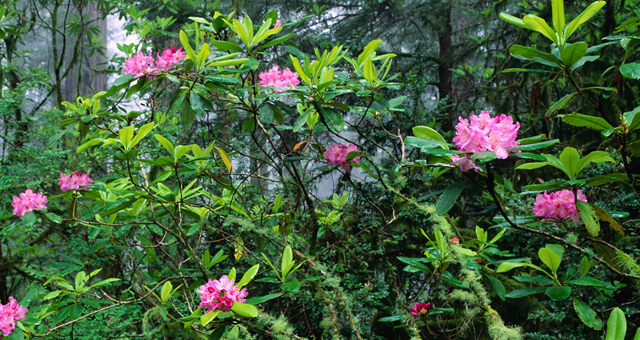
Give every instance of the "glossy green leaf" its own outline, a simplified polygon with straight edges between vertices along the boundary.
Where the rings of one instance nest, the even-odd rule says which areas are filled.
[[[574,309],[579,317],[583,322],[587,326],[595,330],[601,330],[603,326],[603,322],[602,321],[591,307],[589,307],[586,303],[574,297],[573,302]]]
[[[591,267],[595,264],[594,263],[592,260],[587,260],[589,259],[585,256],[583,256],[581,260],[579,268],[580,272],[580,276],[582,277],[586,276]]]
[[[559,160],[561,161],[562,165],[565,170],[569,175],[570,179],[574,179],[579,170],[577,169],[579,168],[580,156],[576,149],[570,147],[566,147],[560,155]]]
[[[581,219],[585,225],[586,228],[589,234],[594,237],[598,237],[598,234],[600,230],[600,225],[598,220],[597,215],[592,207],[586,202],[580,200],[576,200],[576,205],[580,215]]]
[[[636,63],[630,63],[620,66],[619,70],[620,74],[629,79],[640,79],[640,63],[634,62]]]
[[[547,24],[545,20],[541,18],[531,14],[524,17],[523,21],[529,29],[536,31],[542,34],[553,42],[558,44],[558,40],[555,31]]]
[[[561,59],[566,66],[572,66],[585,55],[588,46],[586,42],[579,42],[574,44],[566,45],[561,54]],[[553,0],[554,2],[558,2],[562,3],[563,0]]]
[[[244,303],[237,302],[236,301],[231,308],[231,310],[240,316],[248,318],[253,318],[258,316],[258,311],[256,307],[252,305]]]
[[[586,127],[591,129],[600,130],[606,130],[614,128],[607,121],[602,118],[598,117],[590,116],[579,114],[574,112],[573,114],[563,116],[562,119],[567,124],[580,127]]]
[[[221,310],[216,310],[205,314],[200,317],[201,324],[204,326],[205,326],[215,319],[221,312]]]
[[[166,303],[167,302],[169,298],[171,293],[172,293],[173,287],[170,281],[166,281],[163,285],[161,289],[161,299],[163,303]]]
[[[247,270],[241,279],[237,284],[238,288],[240,288],[248,284],[254,278],[258,271],[261,265],[257,264]]]
[[[551,0],[552,8],[552,19],[554,28],[556,32],[563,32],[565,24],[564,1],[565,0]]]
[[[606,336],[605,340],[624,340],[626,334],[627,328],[627,324],[626,319],[624,313],[621,309],[616,307],[611,313],[607,322]]]
[[[290,280],[281,286],[281,289],[285,291],[294,292],[299,290],[301,286],[301,283],[297,280]]]
[[[560,257],[553,251],[551,249],[545,248],[541,248],[540,250],[539,248],[538,257],[539,255],[541,261],[550,268],[555,275],[560,265],[561,261]]]
[[[444,215],[451,209],[462,192],[466,184],[466,181],[461,181],[446,189],[440,197],[436,206],[436,213],[440,215]]]
[[[577,29],[580,25],[588,20],[596,14],[606,3],[605,1],[596,1],[590,5],[579,15],[565,27],[564,32],[564,39],[567,40]]]
[[[514,290],[509,293],[505,295],[505,297],[512,298],[518,298],[538,293],[544,292],[546,291],[546,287],[529,287],[531,288],[518,289]]]
[[[492,276],[487,276],[494,290],[501,300],[505,301],[506,299],[506,290],[504,286],[500,280]]]
[[[571,292],[571,288],[567,286],[551,286],[546,289],[545,294],[552,299],[556,301],[561,301],[566,299],[570,296]]]
[[[542,63],[549,66],[556,67],[560,67],[561,63],[556,56],[552,54],[539,51],[534,48],[517,45],[513,45],[509,50],[511,54],[515,56],[519,56],[525,59],[530,60],[534,60]]]

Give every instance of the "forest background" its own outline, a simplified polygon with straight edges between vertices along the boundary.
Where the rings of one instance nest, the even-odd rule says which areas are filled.
[[[303,338],[394,339],[626,339],[637,339],[640,285],[637,177],[640,172],[640,143],[636,139],[640,66],[638,59],[640,6],[636,0],[602,2],[565,43],[514,18],[534,14],[557,27],[558,1],[296,1],[170,1],[4,0],[0,12],[1,63],[0,130],[0,302],[6,304],[12,296],[30,311],[9,337],[65,339],[299,339]],[[486,153],[472,156],[484,170],[463,172],[448,165],[459,119],[485,111],[512,116],[519,124],[520,149],[505,160]],[[145,81],[124,74],[125,59],[139,51],[161,53],[165,48],[192,46],[197,55],[176,72]],[[236,273],[249,293],[246,308],[214,315],[198,308],[200,284]],[[301,82],[300,91],[260,94],[257,75],[276,65],[310,75],[305,58],[322,60],[331,80],[321,86]],[[591,205],[578,205],[581,221],[561,223],[542,221],[532,213],[536,195],[561,189],[580,190]],[[27,189],[47,193],[47,212],[37,211],[20,218],[13,215],[12,198]],[[282,30],[252,45],[229,23],[249,17],[258,32],[263,22],[281,20]],[[354,142],[360,151],[349,155],[351,170],[326,164],[325,147]],[[588,159],[579,169],[526,164],[573,152]],[[59,177],[77,171],[90,174],[94,182],[87,190],[61,191]],[[567,23],[590,9],[591,1],[573,1],[561,7]],[[431,303],[424,313],[411,314],[417,303]]]

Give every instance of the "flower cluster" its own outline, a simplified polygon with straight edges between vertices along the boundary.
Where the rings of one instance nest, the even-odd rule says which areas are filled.
[[[3,333],[3,337],[9,336],[15,328],[17,321],[24,319],[28,310],[22,306],[18,305],[17,301],[13,297],[9,297],[9,302],[5,305],[0,305],[0,329]]]
[[[181,48],[176,49],[175,46],[170,49],[166,48],[163,52],[162,57],[158,52],[157,57],[157,65],[150,52],[148,56],[146,56],[140,51],[135,55],[125,60],[125,65],[124,72],[138,77],[146,76],[151,77],[159,75],[161,70],[168,71],[175,65],[180,63],[185,56]]]
[[[430,307],[430,303],[416,303],[414,307],[411,308],[411,314],[413,315],[422,316],[426,315]]]
[[[60,177],[59,184],[62,191],[77,190],[87,190],[89,184],[93,182],[88,173],[83,175],[83,174],[79,172],[75,172],[70,174],[69,176],[60,173]]]
[[[504,159],[508,157],[508,148],[517,146],[516,140],[517,136],[517,132],[520,126],[518,122],[513,123],[513,118],[503,114],[492,118],[487,111],[483,111],[479,116],[472,115],[469,120],[459,117],[459,122],[456,126],[456,136],[453,140],[459,151],[475,152],[490,151],[495,152],[498,159]],[[452,165],[459,164],[462,171],[465,172],[472,168],[476,171],[481,171],[470,158],[468,155],[461,157],[454,155]]]
[[[571,190],[565,189],[548,195],[546,191],[542,194],[537,195],[533,210],[535,215],[545,217],[544,221],[551,220],[563,220],[567,218],[571,218],[576,226],[580,217],[576,207],[574,194]],[[577,198],[582,201],[587,202],[586,196],[582,194],[581,190],[577,190]]]
[[[459,244],[459,239],[457,237],[453,237],[452,239],[452,243],[455,244]]]
[[[229,280],[227,276],[223,275],[219,280],[209,280],[206,284],[201,286],[197,292],[200,294],[201,302],[198,307],[206,307],[207,309],[206,314],[215,310],[229,311],[233,304],[237,302],[245,302],[245,298],[248,294],[245,287],[239,291],[238,287],[233,285],[234,281],[233,279]]]
[[[349,153],[353,151],[357,152],[361,151],[356,146],[350,143],[348,146],[337,144],[335,144],[330,147],[326,147],[326,152],[322,155],[328,160],[330,165],[338,165],[344,169],[345,171],[350,172],[350,161],[347,161],[347,157]],[[360,157],[354,157],[351,161],[359,164]]]
[[[27,189],[24,193],[20,193],[20,198],[13,196],[13,200],[12,205],[14,207],[13,214],[20,217],[21,219],[24,217],[25,213],[33,211],[35,209],[46,209],[47,197],[42,194],[42,192],[35,194],[31,189]]]
[[[297,85],[300,83],[297,72],[291,72],[289,68],[284,69],[284,71],[279,71],[279,67],[280,66],[276,65],[271,69],[266,72],[259,73],[259,85],[263,87],[273,86],[276,87],[287,87],[291,85]],[[274,93],[283,92],[286,90],[280,89],[274,89]]]

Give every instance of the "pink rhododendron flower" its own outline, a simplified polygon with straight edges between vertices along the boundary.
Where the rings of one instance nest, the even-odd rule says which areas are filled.
[[[157,57],[158,61],[157,62],[157,67],[165,71],[169,71],[173,66],[180,63],[185,56],[182,47],[176,50],[175,45],[170,49],[168,48],[164,50],[161,56],[158,52]]]
[[[88,190],[88,185],[93,182],[88,173],[83,175],[83,174],[79,172],[75,172],[67,176],[60,172],[60,177],[59,184],[62,191],[77,190]]]
[[[456,126],[456,135],[453,140],[460,151],[475,152],[490,151],[495,152],[498,159],[504,159],[508,157],[508,148],[514,147],[518,145],[515,141],[517,137],[517,132],[520,126],[518,122],[513,123],[513,118],[503,114],[492,118],[487,111],[483,111],[479,116],[472,115],[469,120],[459,117],[459,122]],[[463,157],[455,156],[454,155],[452,165],[460,164],[460,169],[465,172],[472,168],[476,171],[481,171],[468,156]]]
[[[274,25],[273,28],[281,27],[281,20],[278,19]]]
[[[413,315],[422,316],[426,315],[430,307],[430,303],[416,303],[414,307],[411,308],[411,314]]]
[[[42,192],[35,194],[31,189],[27,189],[24,193],[20,193],[20,198],[13,196],[13,200],[12,205],[14,207],[13,214],[20,217],[22,219],[25,213],[33,211],[35,209],[46,209],[47,197],[42,194]]]
[[[453,237],[452,239],[452,243],[455,244],[459,244],[459,239],[457,237]]]
[[[124,72],[138,77],[147,76],[154,76],[160,74],[160,70],[155,67],[155,63],[153,57],[150,55],[145,57],[140,50],[137,54],[125,60],[125,65]]]
[[[537,195],[533,210],[535,215],[545,217],[543,221],[554,220],[564,220],[570,217],[577,226],[580,216],[576,207],[575,196],[571,190],[565,189],[548,195],[546,191],[542,194]],[[586,196],[582,194],[581,190],[577,190],[577,198],[582,201],[587,202]]]
[[[3,333],[3,337],[9,336],[15,328],[16,324],[16,321],[19,321],[25,318],[28,309],[27,309],[19,305],[13,297],[9,297],[9,302],[5,305],[0,305],[0,329]]]
[[[229,311],[234,303],[239,302],[245,302],[244,298],[248,295],[246,288],[238,289],[238,287],[233,285],[234,281],[233,279],[229,280],[227,276],[223,275],[219,280],[209,280],[206,284],[201,286],[197,292],[200,294],[201,302],[198,307],[207,307],[206,314],[215,310]]]
[[[276,87],[286,87],[298,85],[300,82],[298,78],[298,74],[295,72],[291,72],[287,67],[283,72],[279,71],[279,67],[280,66],[276,65],[271,69],[266,72],[259,73],[259,85],[263,87],[273,86]],[[286,90],[280,89],[274,89],[275,93],[283,92]]]
[[[472,160],[471,159],[469,155],[463,155],[463,157],[459,157],[458,155],[453,155],[452,157],[452,161],[451,165],[454,165],[459,164],[462,172],[465,172],[471,169],[474,169],[477,173],[478,171],[482,172],[482,169],[476,166],[474,161]]]
[[[359,164],[360,157],[353,158],[351,161],[346,160],[349,153],[353,151],[357,152],[361,151],[356,146],[350,143],[348,146],[337,144],[335,144],[330,147],[326,147],[326,152],[322,155],[329,161],[329,165],[338,165],[346,171],[350,173],[350,162],[355,162]]]

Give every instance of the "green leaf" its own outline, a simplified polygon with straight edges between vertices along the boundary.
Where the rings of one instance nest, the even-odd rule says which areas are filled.
[[[558,244],[547,244],[546,243],[545,248],[549,249],[553,251],[557,254],[560,259],[560,261],[562,261],[564,252],[564,247]]]
[[[287,245],[283,252],[281,264],[281,271],[283,280],[285,280],[287,275],[287,269],[291,266],[293,259],[292,251],[291,247]]]
[[[555,252],[550,249],[546,248],[540,248],[538,254],[542,262],[549,267],[554,274],[555,275],[560,265],[561,261],[560,257]]]
[[[259,118],[260,120],[263,124],[268,125],[272,123],[274,116],[274,112],[272,107],[266,102],[265,102],[258,108]]]
[[[179,34],[179,38],[184,48],[187,53],[189,59],[196,63],[197,59],[196,55],[194,51],[190,45],[187,37],[185,32],[181,30]]]
[[[567,124],[580,127],[585,127],[596,130],[604,130],[613,129],[613,127],[605,120],[603,118],[584,115],[575,112],[571,114],[563,116],[562,119]]]
[[[214,46],[220,50],[225,51],[232,51],[243,52],[243,49],[237,45],[238,44],[232,42],[222,41],[210,40],[210,43]]]
[[[624,123],[627,127],[627,133],[630,133],[640,127],[640,115],[637,114],[640,113],[640,106],[639,106],[630,111],[623,113]]]
[[[605,210],[591,203],[589,203],[590,205],[601,220],[608,222],[610,226],[622,236],[624,237],[625,234],[622,228],[618,222]]]
[[[580,25],[588,20],[596,14],[606,3],[605,1],[596,1],[590,5],[577,17],[566,26],[564,30],[564,37],[565,41],[575,32]]]
[[[248,318],[253,318],[258,316],[258,311],[256,307],[252,305],[244,303],[237,302],[236,301],[231,308],[231,310],[240,316]]]
[[[419,137],[407,136],[404,141],[406,145],[417,148],[428,148],[426,149],[433,148],[444,147],[447,149],[451,144],[441,141],[431,139],[417,138]]]
[[[593,151],[588,155],[578,161],[577,168],[575,175],[576,175],[587,165],[592,162],[596,163],[600,163],[606,161],[611,162],[615,164],[615,160],[608,156],[607,152],[601,151]]]
[[[527,170],[535,169],[543,167],[550,164],[547,163],[549,162],[536,162],[534,163],[526,163],[516,167],[516,170],[520,169]]]
[[[170,281],[166,281],[163,285],[161,289],[161,299],[163,303],[163,304],[167,302],[169,298],[171,293],[172,293],[173,287]]]
[[[605,340],[624,340],[626,333],[627,328],[627,324],[626,319],[624,313],[621,309],[616,307],[611,313],[607,322],[606,336]]]
[[[256,122],[254,116],[250,117],[243,122],[242,127],[243,132],[252,132],[255,130]]]
[[[567,107],[573,98],[577,93],[572,93],[564,96],[550,106],[545,115],[548,116],[552,115],[555,111],[562,109]]]
[[[598,56],[584,56],[572,65],[569,67],[574,70],[584,65],[587,62],[591,62],[598,59],[600,57]]]
[[[415,136],[419,138],[438,141],[445,142],[446,144],[446,141],[442,135],[435,130],[429,127],[425,126],[417,126],[412,129],[414,136]]]
[[[44,301],[55,298],[55,297],[59,296],[62,292],[63,291],[53,291],[55,292],[51,292],[44,296],[43,299]]]
[[[589,45],[585,42],[579,42],[570,45],[566,45],[564,49],[562,50],[561,55],[561,59],[565,65],[570,67],[574,64],[584,56]],[[551,0],[554,2],[558,2],[562,3],[563,0]]]
[[[120,129],[119,132],[119,136],[122,144],[125,150],[129,150],[130,143],[133,137],[134,131],[135,126],[128,126],[130,127]]]
[[[62,218],[59,216],[53,213],[46,213],[45,216],[51,221],[57,224],[61,224],[62,222]]]
[[[551,286],[546,289],[545,294],[555,301],[560,301],[564,300],[570,296],[571,292],[571,288],[567,286]]]
[[[509,50],[511,54],[517,57],[519,56],[527,60],[534,60],[542,63],[549,66],[556,67],[560,67],[561,63],[556,56],[552,54],[539,51],[533,48],[523,46],[519,45],[513,45]]]
[[[261,45],[259,49],[264,49],[273,46],[278,45],[290,39],[296,35],[294,33],[290,33],[286,35],[275,39],[268,42],[263,45]]]
[[[183,100],[179,108],[181,121],[185,132],[189,130],[193,124],[195,117],[196,113],[193,109],[191,105],[188,100]]]
[[[500,19],[520,27],[529,29],[529,28],[523,21],[523,20],[505,13],[500,13],[499,16]]]
[[[542,34],[553,42],[558,44],[557,36],[554,30],[550,27],[548,25],[545,20],[539,17],[531,14],[524,17],[523,21],[529,29],[536,31]]]
[[[565,24],[564,1],[565,0],[552,0],[552,18],[554,27],[556,32],[563,32]]]
[[[601,281],[592,277],[585,276],[577,279],[565,281],[565,284],[568,284],[584,286],[591,286],[606,290],[615,290],[615,286],[603,281]]]
[[[241,279],[237,284],[238,288],[240,288],[246,285],[254,278],[258,271],[260,266],[258,263],[247,270]]]
[[[529,287],[531,288],[518,289],[514,290],[509,293],[505,295],[505,297],[512,298],[518,298],[534,294],[539,293],[546,291],[546,287]]]
[[[590,260],[585,256],[582,257],[579,268],[580,272],[580,276],[582,277],[586,276],[591,267],[594,265],[594,262]]]
[[[202,99],[199,95],[194,92],[190,92],[189,98],[191,103],[191,109],[197,114],[201,117],[204,117],[205,111],[204,107],[205,107],[204,99]]]
[[[598,235],[600,228],[599,219],[598,221],[597,215],[592,207],[586,202],[580,200],[576,200],[576,205],[580,215],[581,219],[585,225],[587,230],[590,235],[594,237],[598,237]]]
[[[127,74],[120,77],[115,80],[112,86],[115,87],[117,87],[125,84],[131,81],[134,77],[135,76],[131,75]]]
[[[362,52],[358,57],[358,65],[362,64],[371,53],[378,49],[378,48],[381,44],[382,40],[374,40],[372,41],[366,45]]]
[[[496,273],[500,273],[509,271],[512,269],[520,267],[527,266],[535,269],[545,273],[546,274],[550,276],[546,271],[539,267],[535,265],[529,263],[521,262],[502,262],[498,268],[497,267]]]
[[[506,290],[504,286],[500,280],[492,276],[486,276],[488,277],[493,288],[496,293],[500,298],[501,300],[505,301],[506,299]]]
[[[287,282],[281,286],[281,289],[285,291],[294,292],[299,290],[301,286],[301,283],[297,280],[292,280]]]
[[[133,147],[139,143],[149,132],[151,132],[155,125],[153,122],[151,122],[139,128],[138,132],[135,137],[131,140],[131,147]]]
[[[31,211],[32,212],[29,212],[25,213],[22,219],[22,223],[23,225],[28,227],[33,226],[37,219],[35,213]]]
[[[375,79],[376,80],[377,80],[377,76],[375,70],[375,68],[370,57],[366,57],[364,61],[363,70],[363,75],[366,80],[371,84],[373,84]]]
[[[565,171],[569,176],[572,181],[575,177],[579,170],[580,155],[575,148],[565,147],[562,153],[560,154],[559,159]]]
[[[205,326],[208,324],[218,316],[221,312],[221,310],[216,310],[205,314],[200,317],[201,323],[204,327]]]
[[[573,302],[574,308],[577,314],[584,324],[591,328],[595,330],[601,330],[603,326],[603,322],[598,316],[593,309],[592,309],[584,302],[574,297]]]
[[[543,141],[541,142],[522,145],[516,147],[510,148],[507,149],[509,150],[514,150],[529,151],[538,150],[559,143],[559,139],[555,139],[553,140]]]
[[[537,283],[541,284],[546,285],[552,284],[554,281],[547,277],[539,275],[535,276],[531,276],[533,277],[527,276],[514,276],[514,279],[519,282],[528,282]]]
[[[173,158],[174,152],[174,147],[172,143],[169,140],[162,136],[158,134],[155,134],[154,136],[169,153]]]
[[[461,181],[446,189],[442,195],[441,195],[439,200],[436,206],[436,213],[440,215],[444,215],[451,209],[462,192],[466,184],[466,181]]]
[[[640,79],[640,63],[634,62],[635,63],[630,63],[620,66],[619,70],[620,74],[629,79]]]
[[[283,295],[282,293],[273,293],[275,294],[271,294],[259,297],[253,297],[246,300],[246,303],[254,305],[258,304],[263,303],[272,299],[279,297]]]

